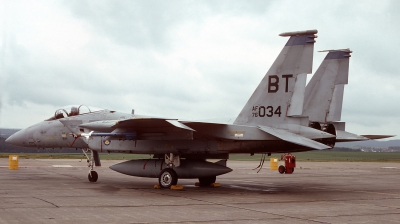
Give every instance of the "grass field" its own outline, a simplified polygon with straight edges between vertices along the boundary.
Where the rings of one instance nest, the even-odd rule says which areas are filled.
[[[383,153],[361,152],[347,152],[325,151],[312,151],[308,152],[294,153],[296,157],[297,161],[302,161],[319,162],[323,161],[340,162],[400,162],[400,153]],[[85,159],[84,154],[67,153],[69,154],[55,153],[51,154],[45,153],[22,153],[18,154],[21,159],[35,159],[39,158],[44,159]],[[99,155],[101,159],[110,160],[120,160],[143,159],[151,158],[151,155],[123,154],[106,154],[104,153]],[[230,154],[230,160],[255,161],[259,161],[261,157],[260,153],[253,156],[240,154]],[[0,158],[8,158],[11,153],[0,153]],[[274,154],[270,157],[280,158],[280,154]],[[265,160],[269,160],[268,156]]]

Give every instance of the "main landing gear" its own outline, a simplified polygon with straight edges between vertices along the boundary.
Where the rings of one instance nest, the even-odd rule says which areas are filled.
[[[179,155],[176,155],[172,153],[168,154],[165,154],[165,163],[167,167],[163,169],[160,173],[158,177],[159,181],[159,187],[164,188],[179,187],[178,185],[177,187],[178,180],[178,176],[174,169],[175,168],[180,166],[180,159]],[[207,177],[203,177],[199,178],[199,182],[195,184],[197,185],[195,186],[210,186],[215,183],[216,179],[216,176],[209,176]]]
[[[280,159],[285,161],[285,166],[281,165],[280,165],[278,169],[279,173],[284,174],[282,173],[291,174],[294,172],[294,168],[296,167],[296,157],[292,155],[289,153],[285,154],[283,154]]]
[[[159,185],[163,188],[169,188],[174,185],[177,185],[178,180],[178,176],[174,170],[172,169],[175,167],[179,167],[180,165],[180,159],[179,155],[176,155],[172,153],[168,154],[165,154],[165,163],[167,164],[167,168],[164,169],[160,172],[159,177]]]
[[[96,182],[98,179],[98,174],[97,172],[93,170],[95,165],[97,166],[101,166],[99,156],[97,151],[95,151],[88,149],[82,149],[82,150],[85,155],[87,159],[88,167],[90,167],[90,169],[88,175],[88,180],[91,182]],[[90,151],[90,159],[89,157],[86,153]]]

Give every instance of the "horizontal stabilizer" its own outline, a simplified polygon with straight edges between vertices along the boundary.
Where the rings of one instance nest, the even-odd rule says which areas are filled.
[[[319,150],[327,149],[331,148],[331,147],[318,142],[290,132],[280,129],[264,126],[258,126],[260,130],[261,130],[270,134],[285,141],[295,144],[314,149]]]
[[[362,136],[372,140],[377,139],[381,139],[393,137],[397,136],[395,135],[362,135]]]
[[[340,130],[336,130],[336,134],[337,134],[336,138],[336,142],[343,142],[360,141],[365,141],[370,139],[363,136],[359,135],[344,131]]]
[[[396,135],[359,135],[344,131],[338,130],[337,131],[337,135],[336,142],[346,142],[359,141],[363,141],[379,139],[394,137]]]

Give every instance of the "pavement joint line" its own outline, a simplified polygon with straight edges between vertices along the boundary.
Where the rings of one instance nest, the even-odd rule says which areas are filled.
[[[309,219],[291,216],[279,214],[268,212],[258,210],[254,209],[244,208],[242,207],[225,204],[215,202],[211,202],[206,200],[197,199],[189,197],[166,194],[162,194],[161,192],[153,192],[151,193],[167,196],[182,198],[198,201],[220,206],[224,207],[233,208],[241,210],[249,211],[254,212],[266,214],[273,215],[277,216],[282,217],[282,216],[288,218],[286,217],[303,221],[321,223],[328,223],[330,222],[325,222]]]
[[[316,216],[320,218],[323,217],[341,217],[362,216],[371,216],[371,215],[375,216],[379,216],[394,215],[400,214],[400,210],[399,212],[395,212],[382,214],[377,213],[375,214],[370,213],[366,214],[360,214],[356,215],[350,214],[346,215],[345,213],[345,215],[341,214],[342,215],[328,216],[326,215]]]
[[[355,204],[359,206],[372,207],[385,208],[389,208],[400,209],[400,207],[385,206],[372,204],[355,203],[347,203],[351,200],[347,201],[343,201],[336,200],[332,201],[318,201],[322,203],[323,202],[333,204],[344,204],[348,205],[351,204]],[[370,200],[372,199],[364,199],[366,200]],[[377,199],[372,200],[375,201]],[[380,198],[379,200],[381,200]]]
[[[41,198],[35,197],[31,197],[37,199],[52,205],[57,208],[61,208],[60,207],[53,203],[48,201]]]
[[[374,194],[383,195],[387,195],[400,197],[400,194],[387,193],[379,192],[366,191],[356,190],[350,190],[340,189],[332,188],[316,187],[309,187],[307,188],[317,189],[330,190],[334,190],[346,192],[350,192],[365,193]],[[305,189],[307,189],[306,187]]]
[[[361,191],[357,190],[355,191],[349,190],[333,189],[335,190],[351,192],[368,193],[379,194],[392,196],[396,196],[400,197],[400,194],[396,194],[386,193],[379,192]],[[303,189],[307,189],[310,188],[315,189],[332,190],[332,188],[316,187],[309,187],[307,188],[303,187]],[[259,183],[254,181],[244,181],[247,183],[253,183],[257,186],[258,185],[262,186],[263,185]],[[240,187],[238,188],[246,189],[246,187]],[[281,186],[279,185],[273,185],[277,187],[274,188]],[[273,190],[269,191],[267,192],[273,192]],[[235,181],[239,181],[237,180],[232,180]],[[263,191],[261,188],[260,191]],[[250,189],[251,188],[247,189],[250,190]],[[231,185],[234,186],[236,185]],[[335,201],[334,199],[333,201]]]
[[[213,205],[211,204],[205,204],[190,203],[186,204],[173,205],[169,204],[160,204],[138,205],[101,205],[103,206],[92,205],[89,207],[94,208],[137,208],[156,207],[172,207],[191,206],[202,206]],[[65,206],[58,206],[53,203],[50,202],[40,198],[32,197],[33,198],[43,201],[52,205],[57,208],[86,208],[89,206],[79,206],[75,205]],[[33,206],[31,207],[25,207],[28,208],[38,208],[37,206]],[[1,209],[14,209],[11,207],[7,207],[9,208],[0,208]],[[16,209],[20,209],[19,207],[15,207]],[[45,208],[47,207],[43,207],[41,208]]]
[[[158,223],[202,223],[219,222],[224,222],[241,221],[265,221],[264,219],[256,218],[252,219],[248,218],[249,219],[222,219],[208,220],[202,221],[202,220],[180,221],[171,221],[153,222],[136,222],[134,223],[141,224]],[[272,219],[281,219],[277,217],[278,218],[269,218],[269,220]]]

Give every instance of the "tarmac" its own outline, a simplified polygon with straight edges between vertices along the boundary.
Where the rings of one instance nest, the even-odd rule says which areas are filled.
[[[254,169],[259,162],[227,161],[233,172],[217,177],[217,182],[223,186],[217,188],[193,186],[197,180],[179,180],[178,184],[183,185],[183,190],[156,189],[152,187],[158,183],[157,179],[133,177],[114,172],[107,167],[122,161],[102,161],[103,166],[95,168],[99,175],[98,183],[90,183],[87,178],[88,168],[85,161],[54,159],[19,159],[19,170],[8,170],[8,158],[0,160],[0,223],[400,223],[400,163],[338,162],[297,162],[297,166],[293,174],[283,174],[270,170],[268,161],[259,173]]]

